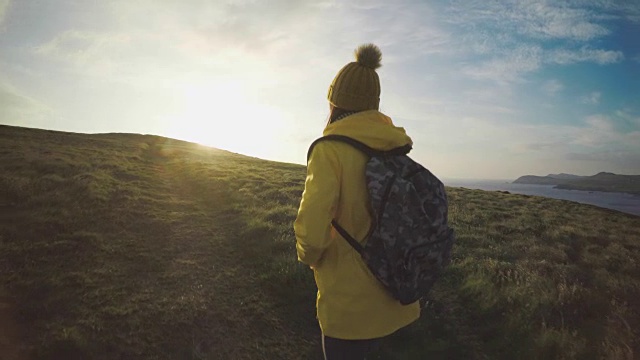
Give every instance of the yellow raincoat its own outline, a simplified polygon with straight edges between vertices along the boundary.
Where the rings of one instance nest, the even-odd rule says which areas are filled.
[[[294,228],[296,234],[298,260],[313,267],[318,290],[317,299],[317,315],[322,332],[327,336],[342,339],[370,339],[386,336],[418,319],[420,311],[418,302],[404,306],[390,296],[368,269],[358,253],[329,224],[334,217],[352,236],[363,244],[371,224],[368,206],[368,197],[364,172],[367,156],[348,144],[334,141],[322,141],[315,146],[308,163],[305,187]],[[354,114],[328,125],[324,131],[324,135],[337,134],[351,137],[379,150],[389,150],[412,142],[403,128],[395,127],[390,118],[374,109]]]

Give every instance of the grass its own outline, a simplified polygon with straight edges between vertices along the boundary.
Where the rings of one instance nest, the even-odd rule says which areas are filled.
[[[315,287],[311,270],[296,262],[292,225],[303,188],[305,169],[301,166],[260,160],[180,141],[153,136],[122,134],[85,135],[0,126],[0,286],[15,306],[34,359],[320,359],[319,332],[315,317]],[[449,188],[450,220],[459,235],[453,261],[444,278],[437,284],[419,321],[392,336],[375,355],[375,359],[631,359],[640,355],[640,236],[639,217],[566,201],[475,190]]]

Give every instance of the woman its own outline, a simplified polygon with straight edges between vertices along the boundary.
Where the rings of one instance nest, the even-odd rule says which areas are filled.
[[[364,244],[372,222],[368,208],[368,195],[365,180],[366,155],[346,143],[331,141],[321,141],[315,146],[308,159],[306,183],[294,229],[296,234],[298,259],[313,269],[318,290],[317,299],[317,316],[322,332],[323,351],[327,360],[350,359],[362,359],[386,336],[418,319],[420,311],[418,302],[406,306],[393,299],[370,272],[358,253],[331,227],[331,220],[335,219],[347,232]],[[394,126],[391,119],[378,111],[380,96],[380,84],[378,75],[375,70],[380,67],[381,55],[379,48],[372,44],[365,44],[355,50],[356,61],[346,65],[338,72],[329,89],[330,117],[322,135],[344,135],[358,140],[375,149],[388,150],[410,144],[411,140],[403,128]]]

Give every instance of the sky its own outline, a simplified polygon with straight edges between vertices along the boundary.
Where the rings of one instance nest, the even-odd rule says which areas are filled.
[[[640,174],[640,0],[495,1],[485,0],[417,1],[371,1],[237,0],[215,1],[124,0],[104,1],[42,0],[0,0],[0,124],[85,133],[115,132],[153,134],[191,141],[263,159],[304,164],[308,144],[321,135],[328,116],[327,88],[339,69],[353,59],[353,50],[362,43],[374,43],[382,49],[380,109],[413,138],[414,148],[410,155],[441,178],[513,179],[526,174],[570,173],[589,176],[603,171],[625,174]]]

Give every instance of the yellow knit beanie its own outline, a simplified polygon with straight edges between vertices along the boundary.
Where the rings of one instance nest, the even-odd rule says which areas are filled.
[[[352,111],[377,110],[379,106],[380,96],[381,91],[379,77],[375,70],[381,66],[381,51],[375,44],[365,44],[358,47],[354,52],[356,60],[344,66],[337,74],[329,88],[328,95],[328,99],[331,104],[339,108]]]

